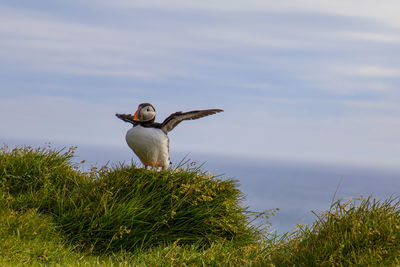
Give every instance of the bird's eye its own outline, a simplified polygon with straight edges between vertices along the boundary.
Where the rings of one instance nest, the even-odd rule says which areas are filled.
[[[147,108],[147,112],[150,112],[151,111],[150,108]]]

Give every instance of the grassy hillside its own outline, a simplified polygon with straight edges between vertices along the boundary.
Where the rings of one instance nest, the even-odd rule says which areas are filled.
[[[168,170],[162,172],[148,171],[131,166],[104,167],[86,172],[79,171],[79,166],[72,164],[73,149],[68,151],[47,149],[18,148],[10,150],[4,146],[0,152],[0,265],[39,265],[44,263],[49,265],[126,266],[182,265],[195,266],[291,266],[374,265],[379,264],[394,265],[400,261],[400,215],[398,202],[390,201],[381,202],[370,199],[343,203],[338,201],[310,227],[301,227],[295,231],[279,237],[264,232],[262,228],[256,228],[249,223],[250,212],[240,205],[243,196],[233,181],[218,179],[195,168]]]

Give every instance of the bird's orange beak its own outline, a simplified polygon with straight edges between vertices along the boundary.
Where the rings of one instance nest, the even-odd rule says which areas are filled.
[[[140,108],[138,109],[137,110],[134,115],[133,120],[135,121],[139,121],[138,115],[139,113]]]

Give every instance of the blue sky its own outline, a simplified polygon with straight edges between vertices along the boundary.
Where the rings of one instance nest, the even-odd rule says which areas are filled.
[[[94,145],[103,147],[126,148],[124,136],[129,126],[116,119],[113,114],[134,112],[140,102],[150,102],[156,107],[158,122],[173,112],[207,108],[222,108],[226,112],[196,121],[184,122],[171,132],[171,151],[237,156],[258,161],[271,160],[351,164],[400,169],[400,28],[400,1],[345,0],[329,1],[314,0],[302,1],[154,1],[103,0],[89,1],[21,1],[0,2],[0,136],[1,140],[31,140]]]

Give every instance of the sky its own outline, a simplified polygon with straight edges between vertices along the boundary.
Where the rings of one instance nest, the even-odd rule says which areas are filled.
[[[125,134],[130,126],[115,118],[114,113],[134,113],[139,103],[150,102],[156,107],[158,122],[173,112],[212,108],[222,108],[224,112],[200,120],[183,122],[170,133],[170,149],[176,152],[236,157],[260,162],[271,160],[343,164],[376,167],[400,170],[400,152],[400,0],[347,0],[225,1],[183,1],[73,0],[67,1],[41,0],[0,1],[0,141],[18,140],[22,145],[26,141],[49,142],[126,149]]]

